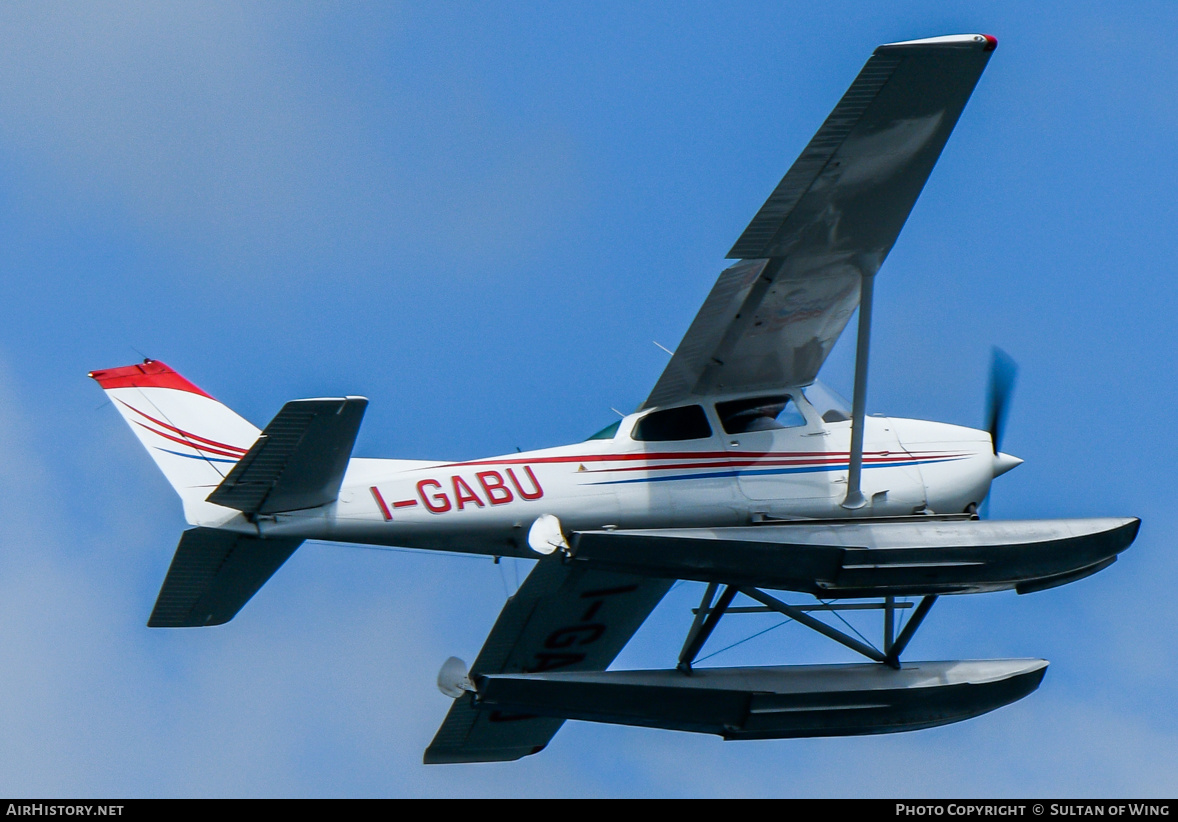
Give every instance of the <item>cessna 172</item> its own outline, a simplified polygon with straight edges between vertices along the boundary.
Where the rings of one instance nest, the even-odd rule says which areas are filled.
[[[1021,461],[998,450],[1007,387],[995,390],[989,430],[865,414],[873,282],[996,46],[990,36],[960,35],[881,45],[727,256],[740,261],[722,273],[647,400],[632,413],[579,444],[464,462],[361,459],[350,455],[368,401],[358,396],[288,402],[262,432],[158,360],[92,373],[180,496],[191,529],[184,532],[148,623],[152,627],[212,626],[229,621],[307,538],[539,559],[521,587],[508,601],[470,670],[453,657],[443,666],[438,685],[456,699],[424,758],[434,763],[512,760],[542,750],[567,718],[701,732],[737,739],[880,733],[924,728],[973,717],[1025,696],[1040,685],[1045,660],[901,662],[902,654],[938,596],[1006,590],[1028,593],[1078,580],[1111,564],[1136,537],[1139,521],[1133,518],[1002,522],[977,518],[993,479]],[[700,650],[724,614],[756,609],[779,612],[866,656],[861,664],[726,668],[695,667]],[[609,665],[677,579],[707,583],[674,668],[614,672]],[[839,407],[814,380],[856,307],[859,312],[853,408]],[[813,616],[839,609],[878,609],[884,621],[880,648]],[[812,595],[819,604],[791,605],[780,592]],[[733,607],[737,593],[757,604]]]

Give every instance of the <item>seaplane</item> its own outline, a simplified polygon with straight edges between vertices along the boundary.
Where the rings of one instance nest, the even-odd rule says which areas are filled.
[[[996,361],[987,429],[865,414],[874,281],[997,45],[990,35],[955,35],[881,45],[726,256],[737,262],[722,272],[645,403],[577,444],[461,462],[356,458],[351,453],[368,401],[358,396],[293,400],[260,430],[160,361],[90,372],[180,496],[187,523],[147,624],[159,628],[215,626],[230,621],[306,539],[538,560],[502,611],[470,668],[453,656],[441,668],[438,685],[454,701],[424,757],[426,763],[509,761],[542,751],[567,719],[715,734],[730,740],[873,734],[925,729],[978,716],[1026,696],[1039,686],[1048,663],[1040,659],[908,661],[902,655],[939,597],[1012,590],[1024,595],[1080,580],[1111,565],[1137,536],[1138,518],[999,521],[978,517],[993,480],[1022,462],[999,448],[1014,370]],[[720,620],[751,611],[779,613],[865,657],[862,663],[723,668],[696,664]],[[612,662],[672,586],[683,579],[704,589],[677,655],[657,670],[610,670]],[[817,381],[820,367],[857,310],[856,364],[850,408]],[[835,626],[839,610],[877,611],[883,624],[879,645]]]

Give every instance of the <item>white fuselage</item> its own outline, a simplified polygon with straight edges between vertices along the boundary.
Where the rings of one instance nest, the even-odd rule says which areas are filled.
[[[984,500],[995,473],[995,458],[988,433],[949,424],[868,416],[865,427],[862,489],[869,505],[854,512],[841,506],[846,496],[851,422],[825,422],[801,396],[797,397],[804,425],[726,434],[712,405],[704,404],[711,436],[668,440],[634,439],[637,421],[659,409],[624,417],[612,436],[560,447],[463,462],[351,459],[337,502],[324,508],[256,518],[252,524],[236,513],[217,526],[258,532],[264,536],[286,536],[481,554],[533,556],[527,544],[528,528],[543,514],[555,515],[566,530],[736,526],[776,519],[819,519],[910,515],[918,512],[959,513]]]

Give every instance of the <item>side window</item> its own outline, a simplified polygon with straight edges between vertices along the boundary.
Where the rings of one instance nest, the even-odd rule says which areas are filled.
[[[633,439],[641,441],[676,441],[709,438],[712,432],[705,413],[701,406],[696,405],[657,411],[640,419],[634,427],[632,435]]]
[[[733,434],[805,426],[806,420],[788,395],[779,395],[729,401],[717,404],[716,409],[726,433]]]

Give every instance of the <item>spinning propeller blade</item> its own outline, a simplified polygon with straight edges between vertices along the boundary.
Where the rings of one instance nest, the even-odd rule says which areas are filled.
[[[1001,349],[993,347],[987,403],[988,408],[987,429],[991,436],[994,454],[999,454],[1006,416],[1018,369],[1014,360]]]
[[[1003,431],[1018,368],[1013,359],[1001,349],[993,347],[987,401],[987,429],[990,433],[995,460],[994,465],[994,478],[1021,464],[1022,460],[1000,452]],[[991,494],[987,493],[980,506],[978,512],[982,518],[989,518],[989,506]]]

